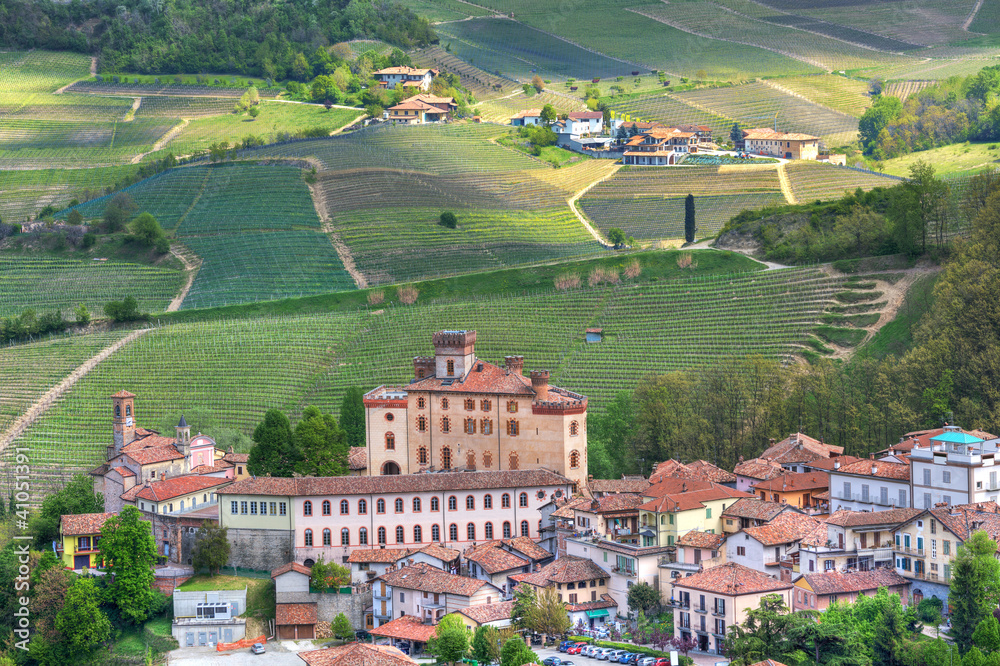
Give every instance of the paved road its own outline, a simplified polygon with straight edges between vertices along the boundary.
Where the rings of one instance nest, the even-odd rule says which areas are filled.
[[[295,651],[289,650],[285,644],[301,649],[319,649],[319,646],[306,644],[311,642],[301,641],[297,644],[289,642],[269,642],[266,647],[266,653],[262,655],[253,655],[248,648],[218,653],[214,648],[204,647],[182,647],[169,653],[167,663],[172,666],[305,666],[305,662],[299,658]]]

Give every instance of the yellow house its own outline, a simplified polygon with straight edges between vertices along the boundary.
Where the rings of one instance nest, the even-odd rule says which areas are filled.
[[[759,483],[754,486],[753,490],[760,500],[787,505],[801,509],[819,508],[824,502],[816,499],[816,495],[829,491],[829,474],[821,471],[810,471],[812,472],[788,473]]]
[[[59,525],[60,543],[58,550],[61,554],[64,566],[74,569],[95,568],[100,565],[99,543],[102,525],[115,513],[110,512],[61,516]]]
[[[510,600],[491,604],[483,604],[459,609],[455,614],[463,623],[470,632],[481,626],[492,626],[498,628],[510,627],[514,601]]]
[[[722,533],[722,513],[740,498],[749,498],[753,495],[714,483],[708,483],[706,487],[696,484],[697,490],[685,488],[683,481],[677,491],[654,498],[639,506],[639,531],[643,539],[643,546],[673,546],[680,537],[694,530],[711,533]],[[648,492],[654,492],[656,485]]]

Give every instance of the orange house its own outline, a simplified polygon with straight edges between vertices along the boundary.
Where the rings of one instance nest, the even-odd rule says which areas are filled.
[[[820,508],[821,502],[816,499],[816,495],[829,490],[829,475],[825,472],[814,471],[810,472],[791,473],[778,476],[769,480],[760,482],[754,486],[753,491],[759,499],[784,504],[802,509],[811,508]]]

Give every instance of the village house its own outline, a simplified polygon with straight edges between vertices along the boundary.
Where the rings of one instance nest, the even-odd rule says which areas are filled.
[[[784,474],[766,481],[761,481],[754,486],[754,492],[762,500],[768,500],[775,503],[790,505],[811,512],[826,508],[826,503],[817,499],[816,495],[829,490],[829,476],[824,472],[809,471],[811,472],[795,472]]]
[[[607,592],[612,598],[620,613],[626,613],[628,608],[627,595],[630,588],[635,584],[646,583],[659,590],[660,578],[658,565],[660,557],[670,552],[667,547],[645,547],[612,541],[595,536],[590,537],[572,536],[565,539],[566,555],[589,559],[599,567],[610,574],[607,586]]]
[[[101,536],[101,529],[106,521],[116,514],[108,512],[60,516],[59,527],[60,540],[56,550],[61,559],[64,566],[78,571],[87,568],[98,568],[101,564],[101,558],[99,550],[99,543]]]
[[[513,610],[514,600],[498,602],[486,605],[471,606],[457,610],[457,614],[470,632],[481,626],[491,626],[499,629],[511,626],[511,617]]]
[[[760,456],[760,458],[777,463],[790,472],[806,472],[809,463],[819,460],[834,458],[843,454],[843,447],[830,445],[801,433],[794,433],[777,443],[772,443]]]
[[[599,601],[606,592],[610,577],[609,573],[588,558],[568,555],[555,560],[536,572],[514,576],[513,580],[520,584],[527,584],[539,591],[548,588],[553,588],[557,591],[560,601],[571,604]],[[592,617],[607,617],[609,613],[605,612]]]
[[[822,526],[822,522],[810,516],[793,512],[784,512],[766,524],[758,527],[749,527],[729,536],[726,541],[726,562],[734,562],[770,575],[778,576],[780,572],[780,564],[801,541]]]
[[[680,124],[673,126],[678,130],[695,134],[698,139],[699,145],[706,147],[713,145],[712,130],[709,126],[701,125]]]
[[[891,569],[874,569],[867,571],[856,571],[843,573],[831,570],[823,573],[803,574],[794,584],[792,610],[797,611],[809,610],[814,611],[824,611],[832,602],[853,603],[860,596],[874,595],[880,588],[885,587],[890,594],[898,594],[905,605],[909,599],[910,582]]]
[[[785,512],[801,512],[797,509],[789,505],[752,498],[744,498],[738,500],[722,512],[723,523],[722,531],[728,535],[750,527],[757,527],[768,523],[779,515]]]
[[[668,166],[676,164],[685,155],[691,153],[697,153],[699,148],[699,140],[697,134],[690,132],[683,132],[674,128],[654,128],[627,140],[623,158],[624,165]]]
[[[541,525],[540,507],[556,493],[567,496],[572,481],[547,470],[460,472],[363,477],[250,478],[220,490],[220,525],[228,528],[234,558],[247,568],[270,568],[292,560],[310,566],[322,556],[328,561],[345,561],[353,550],[387,547],[418,549],[433,543],[460,551],[484,541],[519,536],[537,538]]]
[[[671,479],[652,486],[645,495],[654,497],[639,507],[640,532],[645,546],[674,546],[677,539],[692,530],[697,530],[718,533],[722,533],[722,514],[731,505],[741,498],[746,498],[751,496],[726,486],[694,480]]]
[[[390,107],[386,111],[385,119],[395,123],[412,124],[437,123],[447,120],[451,117],[451,113],[457,109],[457,105],[452,97],[442,97],[426,94],[419,94]]]
[[[421,563],[388,572],[379,577],[373,585],[373,599],[375,626],[379,627],[395,617],[412,616],[430,624],[437,624],[444,615],[472,606],[487,605],[503,600],[501,590],[486,581],[448,573],[424,563]]]
[[[464,556],[467,562],[468,573],[472,577],[483,579],[499,587],[506,597],[511,587],[507,579],[516,574],[525,574],[537,569],[541,565],[551,561],[555,556],[527,537],[517,537],[512,539],[496,540],[467,550]]]
[[[995,502],[1000,494],[1000,480],[997,473],[998,447],[1000,440],[994,437],[984,438],[974,433],[951,425],[943,427],[941,434],[926,436],[927,444],[916,445],[911,451],[910,460],[911,466],[912,506],[926,509],[941,504],[968,504],[991,501]]]
[[[745,461],[741,460],[734,469],[736,477],[736,489],[743,492],[753,493],[756,485],[761,482],[773,479],[785,473],[785,468],[778,462],[762,458],[753,458]]]
[[[592,475],[588,478],[587,485],[587,489],[593,497],[598,498],[613,494],[630,493],[642,495],[652,484],[645,477],[638,475],[629,476],[623,475],[621,479],[594,479]]]
[[[520,356],[507,356],[502,367],[475,357],[476,331],[439,331],[432,336],[436,356],[414,358],[414,378],[404,387],[380,386],[364,395],[369,474],[412,474],[420,471],[465,470],[516,470],[547,469],[571,479],[573,489],[583,489],[587,474],[586,396],[549,385],[549,370],[532,371],[529,378],[523,375],[524,359]]]
[[[542,124],[541,113],[541,109],[534,108],[523,110],[512,116],[510,124],[517,127],[526,126],[533,126]]]
[[[643,502],[643,496],[631,493],[622,493],[595,498],[589,504],[581,504],[574,509],[576,526],[580,529],[607,538],[635,542],[638,538],[638,527],[639,507]]]
[[[590,506],[592,499],[584,497],[574,497],[570,498],[553,498],[550,504],[542,507],[543,516],[547,515],[551,528],[555,547],[553,551],[558,558],[566,555],[566,539],[570,537],[581,536],[586,530],[576,528],[576,509],[579,507]]]
[[[673,610],[673,624],[675,636],[687,639],[694,638],[700,651],[724,654],[725,636],[731,626],[745,622],[747,610],[757,608],[765,595],[778,594],[788,607],[792,606],[792,584],[775,579],[760,572],[736,563],[728,562],[690,576],[673,580],[669,603]]]
[[[435,69],[425,69],[406,66],[384,68],[375,72],[371,75],[378,81],[381,87],[393,89],[398,85],[409,88],[418,88],[425,92],[429,90],[434,77],[438,75],[439,71]]]
[[[713,566],[718,566],[726,561],[724,546],[727,538],[725,534],[692,530],[681,536],[675,543],[676,551],[661,557],[659,564],[661,571],[661,587],[666,587],[673,579],[691,575]]]
[[[572,134],[599,134],[603,132],[604,128],[604,117],[602,111],[587,111],[585,112],[571,112],[566,115],[566,126],[573,128]]]
[[[351,552],[345,563],[350,565],[352,583],[364,583],[392,570],[406,565],[406,559],[413,550],[405,548],[376,548],[372,549],[358,549]]]
[[[389,621],[369,630],[376,639],[387,639],[392,643],[406,648],[408,654],[413,655],[420,654],[428,641],[436,635],[436,624],[428,624],[421,620],[419,616],[407,615]]]
[[[911,506],[910,493],[911,466],[907,464],[876,460],[873,455],[869,460],[862,459],[840,464],[834,458],[834,464],[829,473],[830,485],[830,507],[835,510],[866,511],[884,511],[893,507],[905,508]]]
[[[737,142],[736,150],[750,153],[787,159],[802,160],[817,160],[819,155],[819,137],[801,133],[789,133],[777,131],[767,128],[755,128],[743,130],[743,139]]]
[[[668,460],[658,464],[648,478],[651,485],[655,485],[670,479],[692,479],[704,482],[713,483],[735,488],[737,479],[735,474],[704,460],[697,460],[686,465],[675,460]]]
[[[812,573],[826,571],[870,570],[879,567],[891,567],[893,563],[892,536],[896,528],[921,511],[910,508],[899,508],[883,511],[870,512],[836,511],[825,519],[827,533],[826,538],[810,544],[801,543],[797,553],[795,573]]]

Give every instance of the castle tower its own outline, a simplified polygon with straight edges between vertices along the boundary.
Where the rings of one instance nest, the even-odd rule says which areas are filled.
[[[186,459],[190,457],[190,429],[183,415],[182,415],[178,424],[175,428],[176,432],[176,441],[175,445],[178,451],[184,455]]]
[[[435,349],[435,374],[438,379],[457,378],[462,378],[471,370],[475,359],[474,349],[476,338],[476,331],[457,330],[441,331],[434,333],[433,342]]]
[[[118,455],[124,446],[135,440],[134,400],[136,395],[124,390],[111,396],[113,412],[113,454]]]

